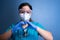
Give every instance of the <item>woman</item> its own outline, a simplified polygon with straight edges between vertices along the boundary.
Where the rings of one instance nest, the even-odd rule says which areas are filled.
[[[33,22],[31,18],[32,10],[32,6],[28,3],[21,3],[23,4],[19,5],[19,9],[18,7],[20,18],[21,18],[20,23],[19,21],[16,25],[12,25],[10,29],[8,30],[6,31],[8,32],[3,33],[5,34],[0,35],[0,40],[9,40],[7,39],[12,40],[38,40],[38,37],[39,35],[43,37],[44,39],[45,40],[53,40],[52,34],[44,29],[39,23],[35,22]]]

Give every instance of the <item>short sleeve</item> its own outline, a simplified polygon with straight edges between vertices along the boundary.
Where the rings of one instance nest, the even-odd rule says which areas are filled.
[[[45,27],[38,23],[37,22],[37,26],[45,30],[46,30]]]
[[[42,29],[46,30],[44,26],[43,27],[40,23],[36,22],[33,22],[33,24],[34,24]]]
[[[10,29],[11,31],[14,26],[14,24],[13,24],[7,28],[6,31],[7,33]]]

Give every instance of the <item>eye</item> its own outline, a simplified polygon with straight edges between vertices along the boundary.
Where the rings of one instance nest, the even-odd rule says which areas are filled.
[[[21,13],[24,13],[24,11],[21,11]]]
[[[29,13],[31,12],[26,12]]]
[[[21,9],[20,8],[19,13],[24,13],[25,11]]]
[[[31,12],[32,11],[28,11],[26,12],[30,14]]]

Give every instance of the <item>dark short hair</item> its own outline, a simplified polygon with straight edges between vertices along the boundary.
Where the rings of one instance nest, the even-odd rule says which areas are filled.
[[[21,3],[18,8],[18,10],[25,6],[29,6],[29,7],[32,11],[32,7],[29,3],[25,2],[26,3]]]

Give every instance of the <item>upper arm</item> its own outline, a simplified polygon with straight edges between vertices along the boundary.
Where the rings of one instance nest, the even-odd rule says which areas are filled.
[[[40,24],[41,23],[35,22],[31,22],[40,28],[44,30],[46,30],[45,27]]]
[[[46,30],[45,27],[38,23],[37,22],[37,26],[42,29],[45,30]]]
[[[0,40],[6,40],[10,38],[12,34],[12,30],[13,26],[12,24],[11,26],[9,26],[5,33],[1,34],[0,36]]]
[[[4,33],[0,35],[0,40],[5,40],[11,37],[12,33],[10,29],[9,31]]]

